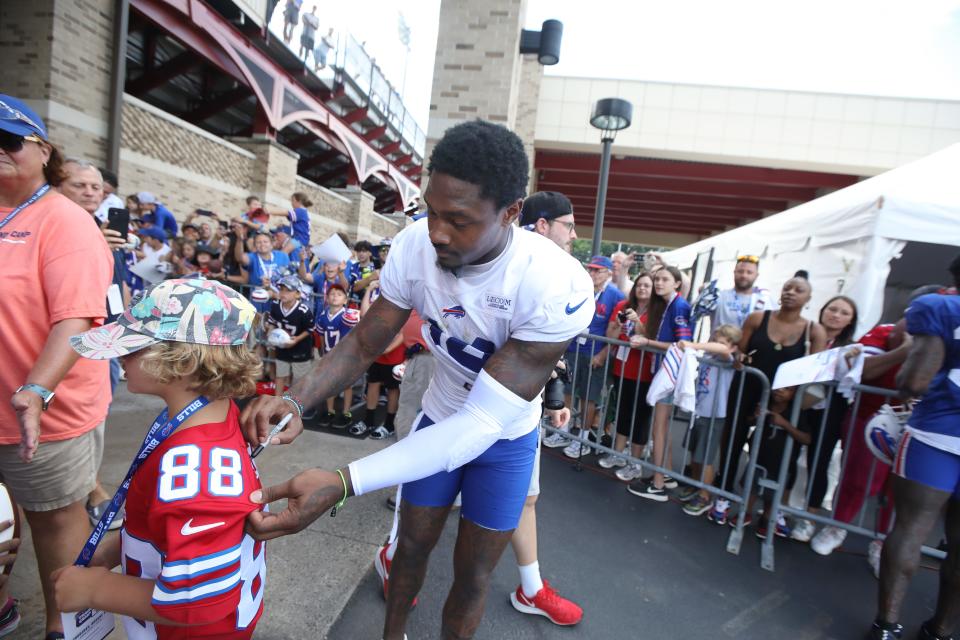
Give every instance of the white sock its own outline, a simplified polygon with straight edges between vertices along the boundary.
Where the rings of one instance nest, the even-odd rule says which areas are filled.
[[[543,587],[543,583],[540,572],[539,566],[539,562],[536,561],[528,565],[522,566],[518,566],[521,582],[521,587],[525,596],[532,599]]]
[[[388,560],[392,562],[397,548],[397,541],[395,538],[388,546],[386,552],[386,556]]]

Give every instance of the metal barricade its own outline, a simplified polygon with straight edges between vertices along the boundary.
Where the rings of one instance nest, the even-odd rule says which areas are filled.
[[[616,451],[613,441],[609,447],[601,443],[601,435],[611,423],[615,434],[620,411],[625,377],[612,375],[612,358],[619,357],[625,361],[625,349],[643,352],[651,357],[662,356],[665,351],[650,347],[632,347],[628,342],[584,333],[573,343],[575,351],[567,354],[567,363],[571,370],[570,395],[571,431],[544,423],[547,433],[559,433],[582,444],[576,462],[577,468],[581,468],[585,447],[622,459],[628,464],[638,465],[643,471],[665,474],[683,484],[707,491],[713,496],[729,500],[732,506],[739,506],[739,513],[727,543],[727,552],[739,554],[743,538],[745,509],[753,484],[762,429],[755,429],[750,439],[749,456],[742,472],[743,490],[737,492],[735,479],[740,477],[740,451],[732,451],[734,438],[717,435],[715,425],[722,424],[726,433],[727,418],[723,417],[712,418],[708,430],[706,451],[710,450],[711,438],[720,437],[727,450],[722,469],[716,468],[719,486],[705,480],[705,464],[698,478],[686,473],[689,460],[685,449],[679,467],[674,467],[670,444],[673,432],[685,428],[681,442],[685,443],[694,427],[694,415],[684,415],[674,406],[667,418],[666,441],[658,445],[664,452],[661,465],[645,456],[633,456],[630,452],[635,430],[643,426],[636,423],[636,410],[630,420],[630,433],[626,436],[627,446],[625,451]],[[763,372],[751,367],[744,367],[733,373],[732,387],[736,389],[736,404],[727,407],[727,414],[733,413],[729,422],[736,425],[743,411],[754,411],[756,407],[741,407],[746,379],[753,379],[759,387],[758,405],[767,406],[771,386]],[[597,400],[594,415],[601,415],[599,433],[594,441],[589,438],[593,425],[585,424],[593,376],[601,376],[602,392]],[[647,399],[639,397],[641,385],[635,384],[631,403],[626,404],[635,408]],[[587,366],[581,361],[603,351],[603,364]],[[578,377],[587,375],[585,387],[588,398],[578,397]],[[654,437],[655,406],[650,418],[648,443]],[[618,399],[610,421],[609,404],[612,396]],[[579,434],[572,433],[575,422],[582,426]],[[710,363],[721,368],[732,369],[730,364]],[[579,347],[591,344],[590,349],[583,351]],[[595,348],[596,343],[605,346]]]
[[[833,451],[823,451],[823,442],[826,435],[832,403],[846,401],[835,392],[838,382],[827,382],[799,386],[790,411],[790,423],[795,426],[800,425],[803,400],[808,389],[818,386],[827,390],[822,406],[823,417],[816,429],[816,439],[808,445],[814,447],[812,473],[808,470],[807,485],[801,507],[791,506],[785,496],[790,488],[789,484],[790,470],[795,463],[793,438],[787,438],[777,479],[767,479],[761,486],[774,491],[767,535],[761,547],[761,567],[771,571],[775,569],[774,551],[776,522],[781,513],[827,526],[837,527],[851,533],[875,540],[884,540],[887,532],[878,530],[882,508],[889,510],[888,521],[893,521],[892,505],[884,504],[884,494],[890,490],[882,487],[873,508],[875,526],[871,528],[864,527],[864,521],[867,516],[875,478],[881,473],[888,477],[893,469],[872,455],[861,495],[852,492],[857,480],[850,481],[851,474],[862,474],[862,459],[850,470],[850,453],[855,451],[863,458],[864,426],[873,415],[859,415],[864,394],[872,394],[892,400],[891,404],[899,404],[898,393],[893,390],[865,385],[854,385],[851,390],[856,393],[850,402],[844,420],[847,446],[842,447],[843,453],[841,460],[833,506],[834,514],[841,499],[852,500],[857,507],[855,517],[848,521],[810,511],[809,504],[821,456],[832,456]],[[922,552],[929,557],[941,559],[946,558],[943,551],[925,545]]]

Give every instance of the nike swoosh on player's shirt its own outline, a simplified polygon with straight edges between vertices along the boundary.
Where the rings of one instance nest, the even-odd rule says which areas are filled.
[[[587,300],[586,298],[575,306],[571,307],[569,303],[566,306],[565,310],[566,314],[570,315],[576,312]]]
[[[191,518],[181,527],[181,535],[187,536],[212,529],[226,524],[224,521],[203,525],[195,526],[197,527],[191,526],[193,519]]]

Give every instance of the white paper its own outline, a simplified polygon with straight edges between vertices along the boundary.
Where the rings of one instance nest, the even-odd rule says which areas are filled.
[[[618,347],[616,354],[616,359],[620,361],[625,362],[628,360],[630,348],[622,345]]]
[[[128,268],[129,270],[144,280],[146,283],[151,284],[164,280],[167,274],[164,267],[160,267],[162,261],[155,256],[150,256]]]
[[[778,368],[771,388],[776,389],[796,386],[804,384],[838,380],[847,370],[843,356],[851,347],[839,347],[781,364]]]
[[[121,291],[119,285],[115,284],[111,284],[107,291],[108,311],[108,315],[115,315],[123,313],[124,309],[123,301]]]
[[[333,262],[338,263],[351,259],[351,253],[349,249],[343,241],[338,235],[334,234],[322,243],[312,247],[313,255],[322,262]]]
[[[65,640],[101,640],[111,634],[115,627],[115,618],[113,614],[93,609],[86,609],[75,613],[61,613],[61,619],[64,629]]]

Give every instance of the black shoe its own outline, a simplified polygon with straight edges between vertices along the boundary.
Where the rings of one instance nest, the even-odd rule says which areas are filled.
[[[953,640],[953,636],[938,636],[931,631],[929,627],[931,621],[928,620],[922,624],[917,635],[917,640]]]
[[[302,421],[308,421],[316,419],[319,413],[314,409],[308,409],[304,411],[302,417]]]
[[[902,637],[903,627],[897,623],[883,623],[875,620],[867,637],[867,640],[898,640]]]
[[[345,412],[338,415],[334,418],[332,426],[337,429],[344,429],[352,423],[352,414],[349,412]]]
[[[333,423],[335,419],[335,414],[331,412],[325,412],[321,414],[318,420],[318,425],[322,427],[328,428],[332,427]]]
[[[643,480],[635,480],[628,485],[627,490],[632,494],[644,498],[659,502],[665,502],[669,500],[667,493],[665,488],[656,488],[652,482],[647,482]]]

